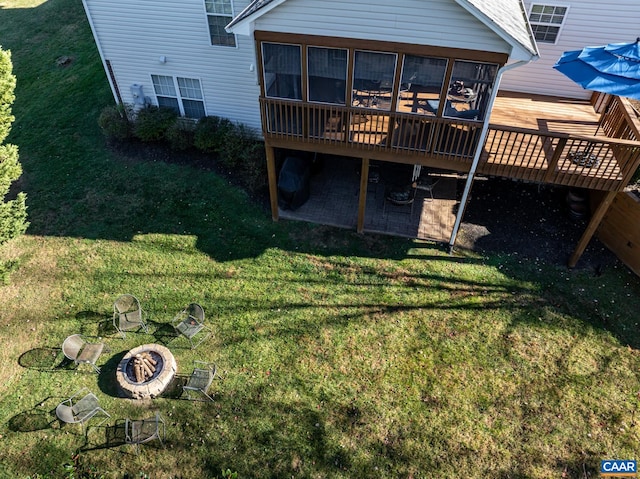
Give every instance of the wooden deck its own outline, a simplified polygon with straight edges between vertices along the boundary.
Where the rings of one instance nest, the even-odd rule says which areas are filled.
[[[624,187],[640,162],[640,123],[629,103],[614,96],[610,107],[600,114],[594,108],[594,102],[512,93],[503,93],[498,96],[490,118],[490,126],[477,169],[479,174],[609,191],[619,191]],[[401,111],[391,112],[379,103],[369,108],[327,105],[261,98],[263,133],[269,146],[401,163],[414,164],[464,173],[470,170],[483,123],[477,121],[438,117],[431,113]],[[426,99],[418,99],[419,105]]]
[[[490,118],[490,124],[500,125],[550,132],[590,136],[595,136],[600,117],[589,100],[566,99],[555,97],[508,92],[500,92],[497,97]]]

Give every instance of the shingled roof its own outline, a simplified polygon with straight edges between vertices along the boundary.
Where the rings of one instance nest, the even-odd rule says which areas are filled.
[[[538,55],[537,47],[530,30],[522,0],[453,0],[480,20],[509,43],[516,42],[534,57]],[[238,15],[226,27],[229,31],[239,24],[251,19],[255,19],[281,4],[287,0],[254,0]]]

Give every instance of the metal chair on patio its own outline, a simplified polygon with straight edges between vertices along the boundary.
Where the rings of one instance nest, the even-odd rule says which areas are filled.
[[[156,412],[155,416],[147,419],[137,420],[125,419],[125,443],[128,444],[134,445],[136,450],[137,455],[139,452],[139,445],[157,439],[164,448],[165,428],[165,423],[160,414]]]
[[[126,331],[130,331],[136,329],[142,329],[148,334],[148,327],[145,321],[143,312],[139,301],[135,296],[128,294],[124,294],[117,298],[114,304],[113,321],[114,326],[124,339],[126,336]]]
[[[110,418],[110,415],[100,407],[98,399],[95,395],[86,388],[83,388],[68,399],[60,403],[56,408],[55,412],[58,419],[64,423],[75,424],[80,423],[84,434],[85,423],[95,416],[100,414],[105,416],[103,420],[97,425],[100,425]]]
[[[92,343],[88,342],[79,334],[75,334],[66,338],[62,345],[62,351],[66,358],[73,361],[77,365],[84,364],[88,364],[92,366],[96,373],[100,373],[100,368],[95,364],[105,347],[105,343]]]
[[[188,339],[191,345],[191,349],[194,349],[211,335],[211,329],[204,324],[205,315],[203,307],[196,303],[191,303],[182,311],[175,316],[172,322],[172,325],[178,333]],[[194,338],[199,335],[199,339],[196,343]]]
[[[187,394],[187,399],[192,400],[213,401],[213,399],[207,392],[213,381],[216,375],[217,369],[215,364],[199,361],[194,361],[194,368],[193,372],[189,378],[187,384],[183,386],[183,392]]]

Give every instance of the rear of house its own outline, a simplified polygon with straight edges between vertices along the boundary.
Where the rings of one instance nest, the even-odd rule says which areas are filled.
[[[499,89],[585,99],[587,94],[551,67],[562,51],[582,47],[591,39],[598,43],[629,39],[621,27],[626,17],[638,19],[630,0],[616,3],[617,20],[586,13],[596,11],[592,0],[581,1],[579,5],[542,4],[517,0],[278,0],[187,0],[180,2],[105,0],[83,1],[116,101],[141,107],[148,104],[171,107],[190,119],[216,114],[261,130],[267,153],[272,215],[279,218],[277,178],[281,166],[275,151],[292,150],[336,156],[355,163],[361,178],[368,178],[370,162],[413,166],[413,174],[406,180],[415,185],[423,170],[446,170],[465,175],[467,181],[449,243],[452,247],[476,170],[491,175],[614,191],[623,187],[640,160],[637,131],[623,103],[614,102],[586,135],[601,133],[600,137],[518,128],[513,125],[488,125]],[[360,184],[357,209],[353,212],[358,231],[366,230],[367,183]],[[586,151],[596,154],[598,163],[588,166],[575,164],[575,151]],[[599,220],[596,214],[585,235],[587,242]],[[543,59],[538,60],[538,44],[543,46]],[[607,38],[606,28],[617,33]]]

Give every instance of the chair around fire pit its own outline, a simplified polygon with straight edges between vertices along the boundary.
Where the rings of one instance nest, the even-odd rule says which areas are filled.
[[[84,364],[88,364],[92,366],[96,373],[100,373],[100,368],[95,364],[102,352],[105,346],[105,343],[89,343],[79,334],[75,334],[66,338],[62,345],[62,351],[66,358],[73,360],[76,365]]]
[[[125,443],[134,445],[136,450],[136,454],[139,453],[139,445],[157,439],[164,448],[165,428],[165,422],[157,411],[155,416],[147,419],[137,420],[125,419]]]
[[[111,416],[100,407],[98,399],[95,395],[86,388],[83,388],[68,399],[60,403],[56,408],[56,417],[61,421],[65,423],[74,424],[80,423],[84,433],[84,424],[96,415],[101,414],[105,416],[99,425],[103,423]],[[76,399],[82,395],[81,399]]]
[[[135,296],[128,294],[123,294],[117,298],[114,304],[113,321],[114,326],[124,339],[126,336],[126,331],[130,331],[136,329],[142,329],[148,334],[148,328],[139,301]]]
[[[211,335],[211,329],[204,324],[204,309],[198,303],[191,303],[182,311],[175,316],[172,322],[172,325],[178,333],[188,339],[191,345],[191,349],[194,349]],[[200,335],[199,341],[194,342],[194,336]]]
[[[213,381],[216,375],[217,369],[215,364],[201,361],[194,361],[194,370],[188,380],[187,384],[183,386],[183,392],[186,393],[188,399],[191,400],[213,401],[213,399],[207,392]]]

